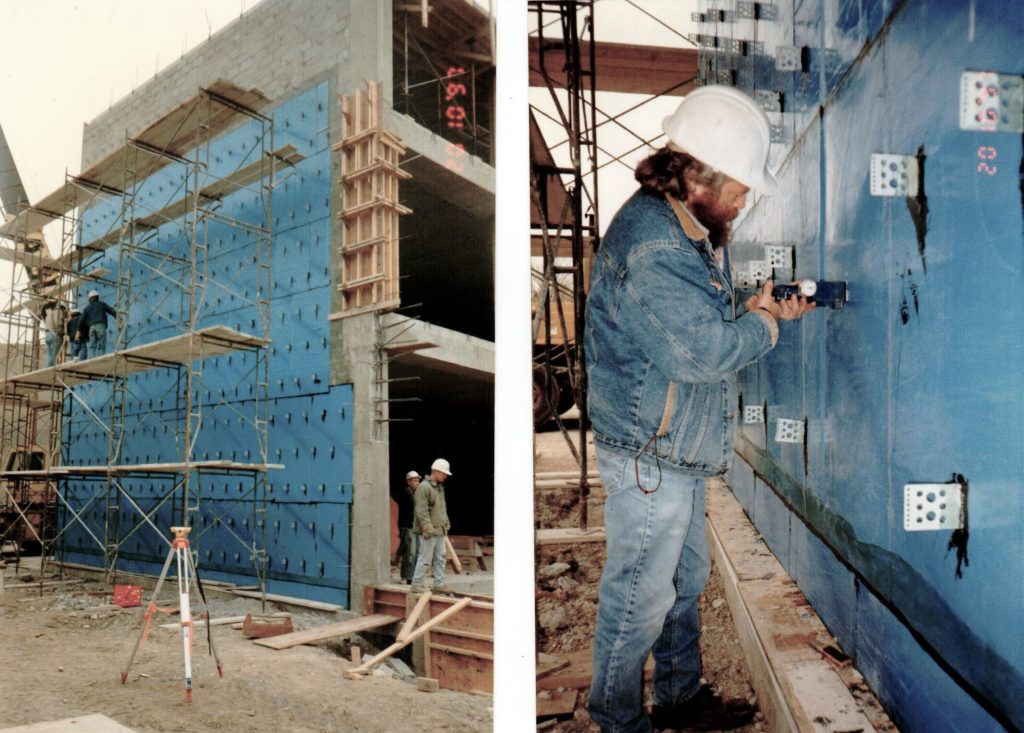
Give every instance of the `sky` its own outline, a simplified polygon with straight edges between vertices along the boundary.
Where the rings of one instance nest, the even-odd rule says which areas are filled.
[[[30,201],[36,201],[62,186],[65,172],[80,173],[83,124],[95,118],[122,97],[256,4],[257,0],[0,0],[0,20],[3,24],[5,65],[0,74],[0,120]]]
[[[245,11],[258,4],[258,0],[0,0],[0,15],[5,31],[5,55],[8,61],[0,75],[0,120],[30,200],[36,201],[62,185],[65,172],[80,173],[82,126]],[[689,13],[696,8],[696,0],[596,0],[595,27],[599,40],[684,47],[693,47],[682,35],[693,31]],[[599,187],[602,192],[601,211],[614,212],[632,189],[630,170],[614,162],[602,169]],[[623,117],[623,123],[646,138],[658,134],[661,119],[677,105],[678,98],[658,99]],[[603,148],[618,152],[632,147],[636,139],[612,124],[601,127],[599,142]],[[601,93],[599,106],[612,115],[636,103],[636,95]],[[530,92],[530,103],[545,104],[546,91]],[[639,151],[625,159],[630,168],[644,155]],[[476,0],[485,7],[488,0]]]

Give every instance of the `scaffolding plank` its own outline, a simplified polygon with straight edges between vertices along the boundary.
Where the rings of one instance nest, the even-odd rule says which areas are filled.
[[[199,191],[198,198],[204,202],[217,201],[248,186],[262,178],[266,164],[264,160],[258,160],[216,180]],[[193,199],[190,195],[169,203],[162,208],[135,220],[135,224],[151,229],[156,228],[185,214],[192,208]],[[101,252],[120,242],[121,232],[119,227],[81,246],[87,249]],[[286,145],[268,154],[281,162],[292,165],[305,158],[293,145]]]
[[[109,378],[115,374],[133,374],[157,367],[172,365],[184,365],[196,360],[220,355],[237,350],[263,347],[269,344],[269,340],[246,334],[224,326],[212,326],[200,330],[137,346],[121,351],[112,352],[81,361],[60,364],[17,375],[0,381],[0,393],[22,393],[56,385],[70,386],[100,379]]]
[[[62,186],[31,207],[24,208],[9,221],[0,226],[0,237],[14,238],[36,230],[93,199],[95,190],[118,191],[123,186],[126,167],[130,164],[136,179],[143,180],[173,161],[160,151],[179,157],[204,141],[214,138],[239,121],[248,113],[256,114],[270,103],[270,99],[257,89],[245,90],[221,78],[196,93],[147,127],[131,140],[153,149],[149,151],[129,143],[118,148],[77,176],[84,187]],[[214,102],[217,109],[208,115],[200,108],[207,91],[233,106]],[[94,189],[87,193],[84,188]]]
[[[4,315],[10,315],[31,307],[52,298],[59,298],[72,289],[84,283],[96,280],[105,277],[111,272],[104,268],[97,268],[86,273],[81,273],[68,282],[49,286],[38,291],[38,293],[28,292],[26,298],[4,308],[0,313]]]
[[[52,258],[44,245],[37,251],[27,251],[23,248],[1,246],[0,251],[0,259],[29,267],[55,267],[57,261]],[[5,236],[22,244],[39,244],[38,240],[30,239],[13,234],[5,234],[2,230],[5,225],[0,227],[0,236]]]

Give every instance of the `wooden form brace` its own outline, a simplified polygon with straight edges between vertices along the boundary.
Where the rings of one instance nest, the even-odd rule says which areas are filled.
[[[342,98],[343,129],[341,142],[331,149],[341,153],[342,208],[339,216],[343,224],[340,252],[341,268],[339,289],[342,296],[341,317],[367,312],[393,310],[400,305],[399,280],[399,216],[412,212],[399,204],[399,180],[412,177],[398,165],[406,149],[397,136],[382,128],[382,84],[366,82],[364,88]]]
[[[493,608],[493,602],[474,600],[421,635],[418,641],[422,646],[423,666],[416,672],[422,676],[437,679],[441,688],[466,692],[493,693]],[[405,619],[412,618],[414,626],[418,617],[421,626],[428,623],[465,599],[454,596],[432,595],[423,603],[423,596],[416,598],[415,605],[405,589],[367,586],[364,590],[363,613],[384,613]],[[408,639],[414,635],[419,626],[401,630],[399,636]]]

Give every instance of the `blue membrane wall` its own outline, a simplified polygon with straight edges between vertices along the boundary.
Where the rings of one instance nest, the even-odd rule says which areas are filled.
[[[273,150],[290,144],[304,157],[292,168],[279,166],[273,190],[270,305],[268,461],[285,467],[268,473],[266,533],[269,591],[348,605],[352,475],[352,385],[329,386],[330,237],[331,157],[328,141],[328,86],[323,82],[273,107]],[[197,275],[197,329],[219,324],[256,336],[264,335],[255,304],[257,283],[255,236],[243,227],[222,222],[224,217],[254,224],[265,220],[259,193],[247,188],[227,196],[215,205],[217,215],[198,224],[208,244],[207,269]],[[130,308],[125,337],[128,348],[187,332],[187,307],[182,283],[189,283],[189,269],[172,258],[188,258],[191,221],[186,216],[136,236],[138,251],[132,260]],[[254,353],[237,351],[195,363],[202,369],[189,401],[201,407],[201,427],[191,459],[261,463],[255,426],[257,384]],[[251,585],[255,577],[250,549],[259,518],[253,512],[254,480],[247,475],[205,474],[191,482],[200,511],[193,519],[192,545],[203,577]],[[186,448],[180,444],[186,403],[184,370],[156,368],[128,377],[121,464],[182,462]],[[169,526],[181,520],[179,490],[171,478],[125,479],[119,507],[121,545],[118,568],[159,574],[168,547],[141,518],[144,513],[169,538]],[[106,465],[112,389],[106,382],[77,386],[71,404],[67,464]],[[103,560],[104,482],[79,480],[68,482],[66,559],[100,566]],[[200,175],[199,188],[254,161],[272,147],[269,137],[262,143],[259,123],[245,121],[204,147],[200,155],[211,177]],[[139,184],[134,203],[137,217],[182,198],[186,185],[192,186],[193,169],[172,164]],[[89,242],[120,226],[122,200],[118,197],[89,208],[82,217],[82,242]],[[96,265],[119,273],[118,246],[103,253]],[[117,294],[113,284],[97,287],[104,301],[116,306]],[[111,322],[107,349],[115,345]]]
[[[765,423],[743,424],[731,484],[755,524],[904,731],[998,731],[1024,728],[1024,442],[1020,417],[1024,401],[1024,239],[1021,132],[964,131],[958,123],[962,71],[1024,72],[1024,5],[1002,0],[804,0],[774,3],[702,3],[707,7],[757,7],[758,19],[717,16],[702,25],[702,35],[754,41],[752,57],[701,49],[702,72],[709,83],[733,83],[747,91],[781,92],[781,110],[768,112],[780,143],[772,146],[772,164],[784,185],[781,196],[757,199],[737,227],[730,248],[734,269],[764,256],[764,244],[795,245],[795,267],[776,270],[776,277],[844,280],[851,298],[842,310],[819,310],[796,324],[784,323],[778,347],[740,376],[743,404],[765,406]],[[905,484],[948,482],[961,475],[967,487],[967,534],[948,530],[909,532],[903,528]],[[873,152],[914,156],[923,162],[923,196],[882,197],[870,195],[870,159]],[[806,444],[776,441],[778,418],[806,420]],[[779,70],[773,57],[781,45],[799,49],[800,69]]]

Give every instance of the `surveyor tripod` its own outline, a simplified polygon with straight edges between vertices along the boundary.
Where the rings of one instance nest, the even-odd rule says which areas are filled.
[[[208,644],[215,660],[219,675],[223,678],[223,668],[215,647],[210,629],[209,616],[204,592],[192,556],[187,536],[192,528],[186,527],[170,527],[174,535],[164,566],[144,615],[144,624],[141,634],[121,675],[121,683],[126,684],[128,673],[136,654],[143,644],[148,634],[153,613],[158,611],[168,613],[179,612],[183,638],[185,687],[186,701],[192,702],[192,678],[191,655],[194,636],[194,627],[190,603],[191,581],[194,577],[203,605],[203,612],[200,617],[206,620]],[[159,608],[156,602],[168,573],[172,560],[176,561],[179,604],[177,608]]]

